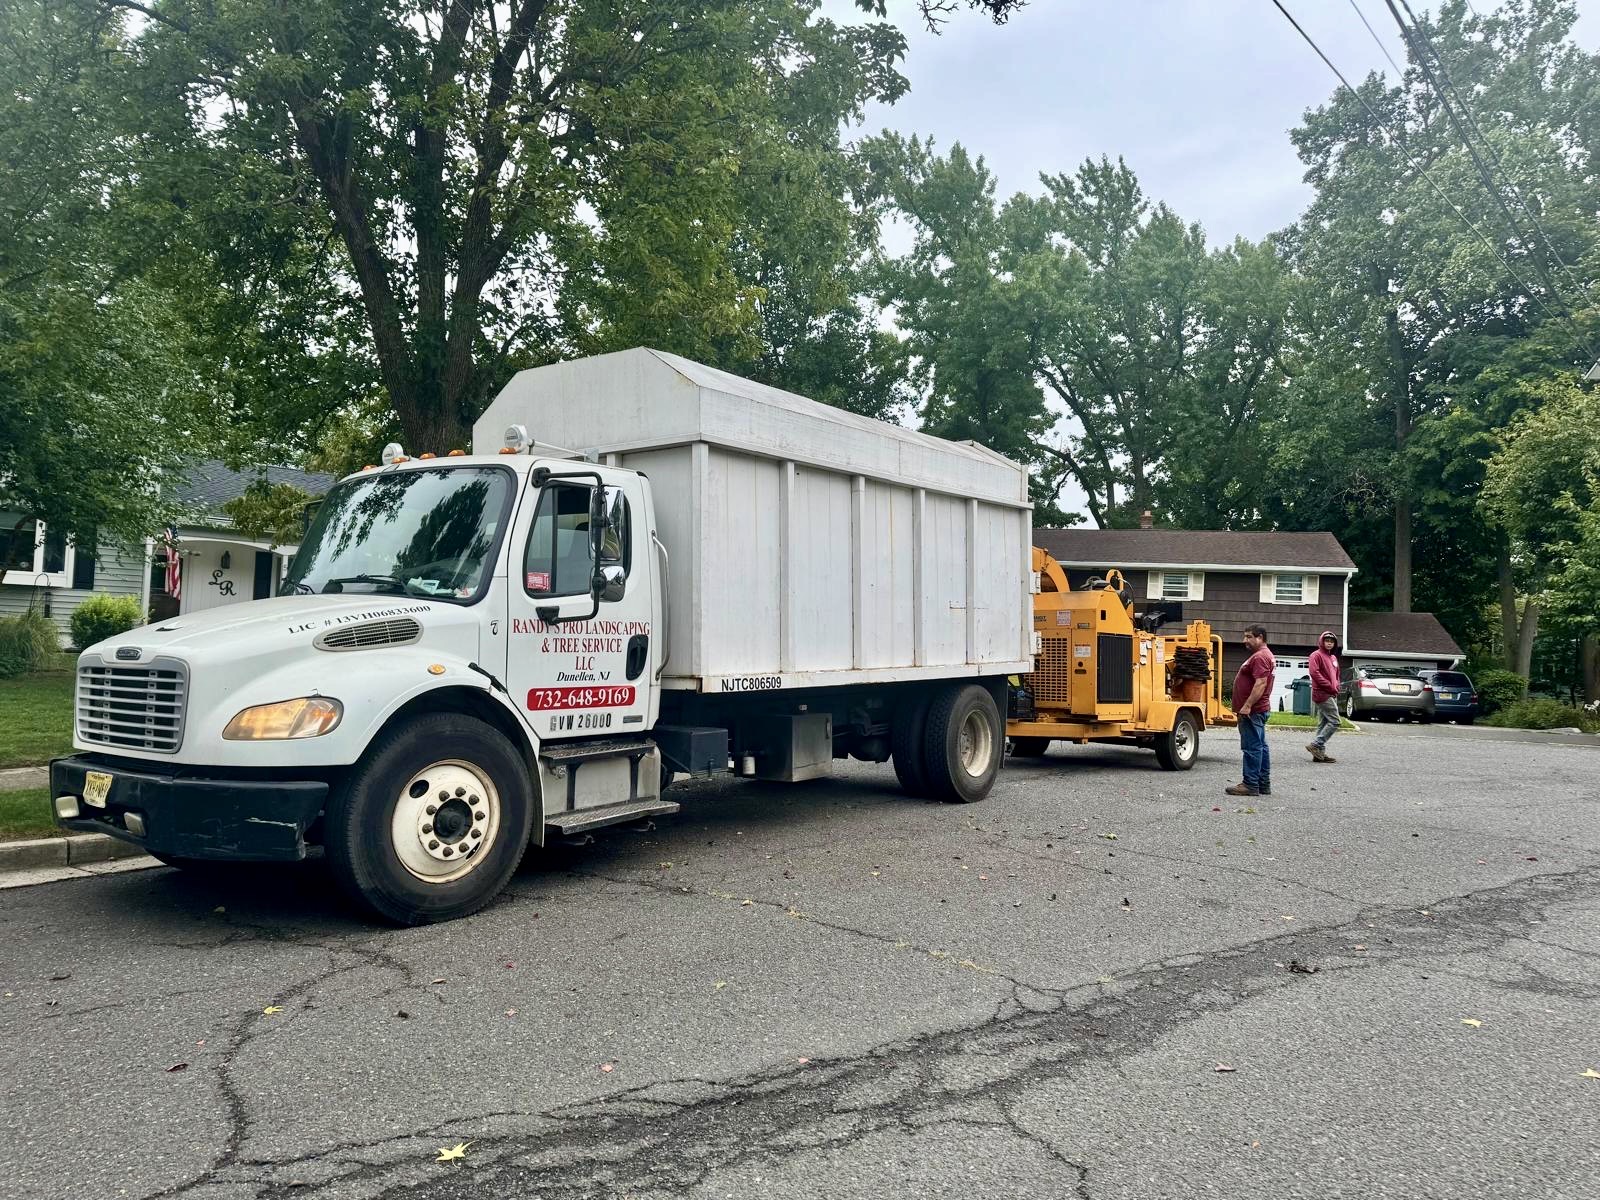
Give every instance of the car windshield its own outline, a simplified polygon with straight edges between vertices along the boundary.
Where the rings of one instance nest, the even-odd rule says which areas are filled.
[[[1377,678],[1381,677],[1388,678],[1405,678],[1412,679],[1419,678],[1414,671],[1408,668],[1388,667],[1371,667],[1365,669],[1368,677]]]
[[[334,489],[320,505],[286,577],[280,594],[394,594],[468,603],[480,594],[507,513],[512,486],[510,473],[494,467],[443,467],[370,474],[347,482]]]
[[[1446,687],[1470,689],[1472,685],[1470,680],[1464,673],[1440,671],[1432,673],[1431,680],[1437,685],[1441,685]]]

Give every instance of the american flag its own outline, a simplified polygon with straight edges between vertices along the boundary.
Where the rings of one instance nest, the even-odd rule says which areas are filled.
[[[176,537],[176,530],[169,526],[164,532],[164,543],[166,558],[166,567],[165,588],[168,595],[175,599],[180,596],[181,580],[181,566]]]

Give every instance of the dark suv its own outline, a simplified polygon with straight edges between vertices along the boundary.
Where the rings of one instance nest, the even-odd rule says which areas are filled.
[[[1360,666],[1344,670],[1338,694],[1338,708],[1348,717],[1375,716],[1422,721],[1432,720],[1435,710],[1435,697],[1432,687],[1410,668],[1378,666]]]
[[[1420,677],[1433,688],[1435,702],[1435,715],[1442,720],[1453,720],[1461,724],[1471,724],[1480,712],[1480,704],[1474,685],[1468,676],[1461,672],[1442,670],[1420,671]]]

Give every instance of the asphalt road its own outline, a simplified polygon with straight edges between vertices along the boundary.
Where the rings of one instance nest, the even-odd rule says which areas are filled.
[[[789,788],[728,782],[682,788],[683,814],[525,867],[506,897],[475,919],[404,932],[367,926],[341,907],[318,868],[241,873],[210,883],[163,869],[0,892],[0,1192],[9,1197],[697,1197],[1230,1197],[1581,1197],[1600,1190],[1600,1078],[1600,962],[1600,755],[1590,746],[1387,730],[1335,739],[1336,766],[1312,766],[1296,733],[1273,734],[1275,796],[1244,804],[1221,794],[1237,769],[1225,735],[1212,735],[1194,772],[1164,775],[1140,752],[1088,748],[1009,768],[991,799],[966,808],[907,801],[887,768],[851,764],[839,780]]]

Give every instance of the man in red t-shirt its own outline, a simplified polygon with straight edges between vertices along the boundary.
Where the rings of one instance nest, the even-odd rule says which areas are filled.
[[[1271,795],[1270,762],[1266,733],[1275,664],[1275,659],[1267,643],[1267,630],[1258,624],[1247,627],[1243,637],[1244,646],[1250,653],[1235,677],[1232,694],[1232,708],[1237,716],[1243,761],[1243,782],[1224,790],[1227,794],[1237,796]]]

